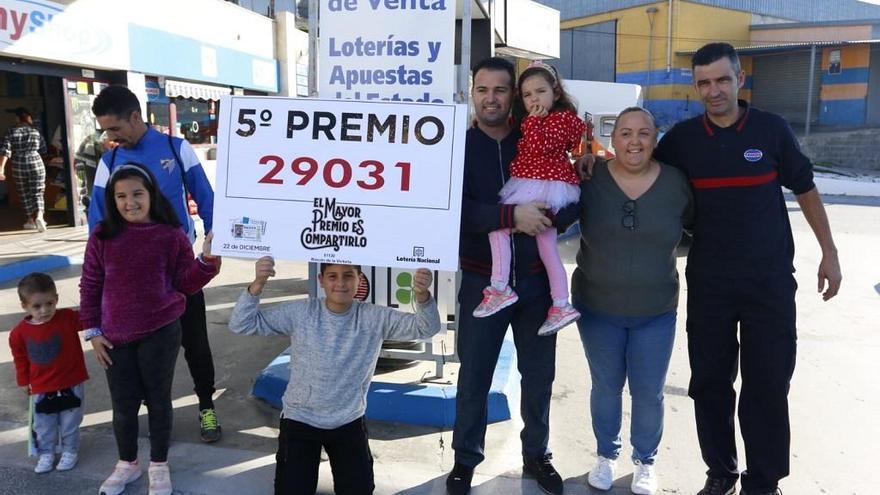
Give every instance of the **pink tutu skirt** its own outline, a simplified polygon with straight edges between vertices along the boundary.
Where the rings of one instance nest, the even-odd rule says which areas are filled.
[[[561,181],[512,177],[499,192],[500,202],[504,204],[520,204],[534,202],[540,202],[548,204],[554,213],[566,205],[577,202],[580,197],[580,186]]]

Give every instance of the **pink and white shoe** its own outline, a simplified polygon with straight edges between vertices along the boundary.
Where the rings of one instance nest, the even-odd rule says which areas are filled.
[[[111,474],[102,484],[99,490],[99,495],[118,495],[124,492],[127,485],[138,479],[142,473],[138,461],[130,462],[120,460],[117,463],[114,470]]]
[[[548,312],[547,318],[537,332],[539,336],[547,336],[555,334],[564,327],[580,318],[580,314],[569,302],[564,306],[552,306]]]
[[[484,296],[482,301],[473,312],[473,317],[481,318],[490,316],[518,301],[518,296],[508,285],[502,292],[492,286],[488,286],[483,291]]]
[[[172,495],[172,487],[169,467],[167,462],[151,462],[148,470],[149,484],[149,495]]]

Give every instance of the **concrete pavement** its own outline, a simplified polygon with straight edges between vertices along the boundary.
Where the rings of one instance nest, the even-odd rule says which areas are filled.
[[[791,392],[792,437],[792,475],[780,484],[786,494],[871,494],[876,481],[872,479],[874,446],[880,442],[880,398],[875,378],[879,375],[880,321],[880,252],[880,200],[825,197],[844,271],[842,294],[826,304],[815,293],[819,249],[795,203],[789,203],[797,250],[799,357]],[[253,377],[285,346],[285,338],[235,337],[226,328],[229,312],[240,290],[252,278],[252,262],[226,259],[220,276],[207,287],[209,330],[217,368],[217,407],[224,430],[223,440],[211,446],[198,442],[195,397],[183,357],[179,358],[174,386],[175,422],[170,460],[177,494],[212,494],[271,493],[278,411],[248,396]],[[86,410],[79,464],[72,472],[37,475],[32,473],[33,460],[25,457],[26,401],[14,383],[14,371],[7,346],[0,347],[0,493],[93,493],[116,461],[106,381],[88,346],[84,347],[92,379],[86,385]],[[586,484],[586,474],[595,460],[595,441],[590,430],[587,405],[589,377],[576,329],[572,326],[560,332],[551,419],[551,441],[555,465],[566,481],[566,494],[592,493]],[[452,465],[451,430],[380,422],[369,422],[371,446],[375,456],[377,494],[399,493],[421,495],[444,493],[443,482]],[[666,429],[657,466],[663,494],[694,494],[705,479],[693,424],[693,405],[685,393],[689,376],[682,316],[667,381]],[[489,426],[486,441],[487,459],[476,470],[474,495],[541,493],[532,479],[522,479],[518,432],[522,423],[517,418]],[[266,297],[302,297],[306,292],[306,266],[299,263],[279,263],[278,278],[270,283]],[[0,328],[3,338],[22,315],[12,281],[0,284]],[[78,266],[52,271],[58,282],[62,307],[78,305]],[[622,460],[612,494],[630,493],[631,465]],[[319,493],[333,493],[329,465],[323,462]],[[576,239],[563,243],[564,258],[571,270],[577,245]],[[141,416],[141,458],[147,459],[146,418]],[[629,404],[625,400],[623,460],[631,454],[626,440]],[[146,493],[146,481],[140,480],[125,493]],[[454,367],[450,367],[446,378],[456,380]],[[433,372],[432,363],[417,366]],[[687,289],[683,286],[681,315]]]

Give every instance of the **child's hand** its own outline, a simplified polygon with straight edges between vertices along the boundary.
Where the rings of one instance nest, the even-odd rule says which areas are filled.
[[[92,345],[96,357],[99,363],[104,369],[108,369],[113,363],[106,349],[113,349],[113,345],[103,336],[94,336],[89,341]]]
[[[211,251],[213,238],[214,236],[213,232],[209,232],[206,236],[202,248],[202,254],[204,260],[212,260],[219,257],[212,256]]]
[[[594,166],[597,160],[597,156],[588,153],[577,159],[574,166],[581,180],[591,180]]]
[[[548,111],[543,105],[536,104],[530,108],[529,112],[529,116],[542,117],[540,118],[547,117]]]
[[[424,268],[420,268],[415,273],[413,289],[419,303],[424,303],[428,301],[430,297],[429,287],[431,287],[433,280],[432,272],[428,269]]]
[[[270,277],[274,277],[276,273],[274,269],[274,259],[270,256],[264,256],[257,260],[255,264],[255,280],[249,285],[248,290],[251,295],[259,295]]]
[[[202,260],[215,266],[219,270],[222,264],[222,258],[219,256],[213,256],[211,252],[213,237],[214,237],[213,232],[209,232],[206,236],[203,245],[202,256]]]

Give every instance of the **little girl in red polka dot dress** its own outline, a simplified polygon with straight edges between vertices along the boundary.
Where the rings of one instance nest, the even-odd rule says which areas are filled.
[[[524,116],[521,122],[522,136],[518,143],[517,155],[510,166],[511,177],[499,193],[502,204],[542,203],[555,213],[564,206],[579,201],[579,177],[569,158],[569,153],[580,141],[586,126],[576,113],[576,107],[561,86],[561,82],[554,68],[542,62],[533,62],[520,76],[518,82],[519,99],[515,103],[514,116]],[[555,229],[549,228],[535,236],[540,256],[548,274],[553,302],[545,322],[538,330],[538,335],[552,335],[568,324],[578,319],[581,315],[570,305],[567,277],[556,246],[557,237]],[[512,229],[499,229],[489,234],[493,266],[490,286],[486,287],[483,300],[473,313],[475,317],[487,317],[516,302],[519,297],[508,284],[511,259],[510,235]]]

